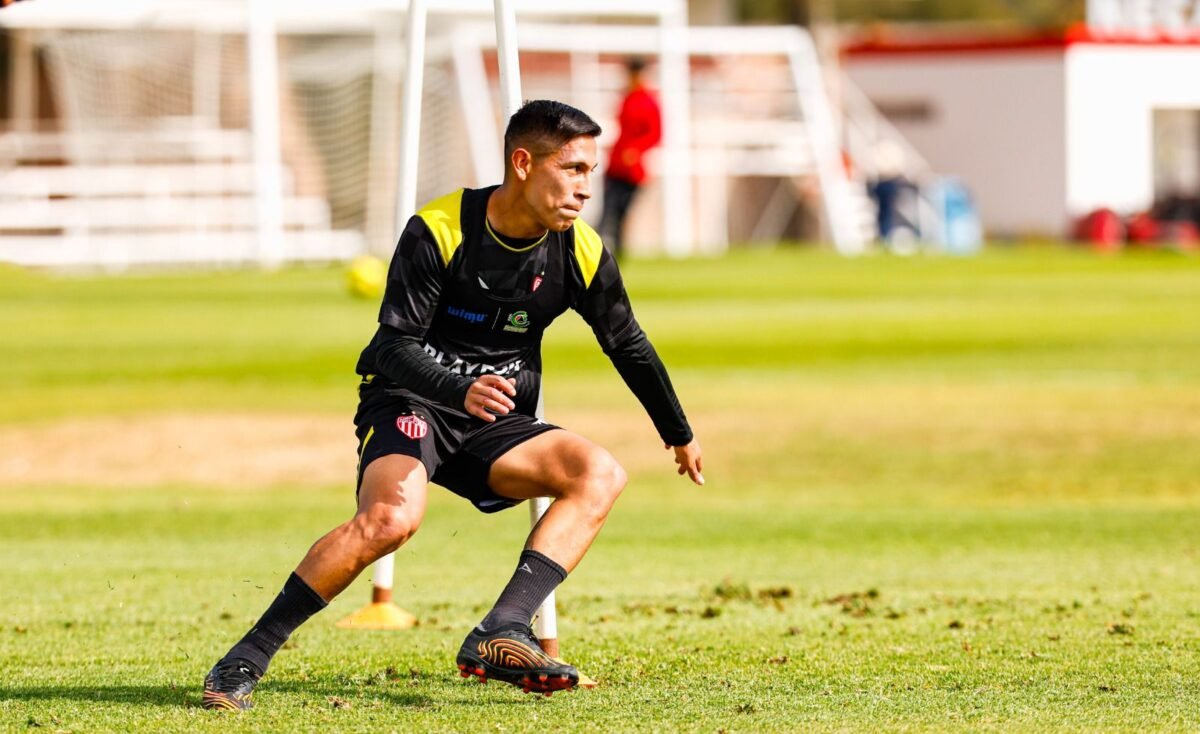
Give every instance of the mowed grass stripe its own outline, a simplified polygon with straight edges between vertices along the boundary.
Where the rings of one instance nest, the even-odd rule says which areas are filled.
[[[681,367],[769,369],[777,368],[903,370],[953,375],[991,361],[1034,379],[1053,359],[1073,360],[1090,369],[1136,371],[1145,378],[1166,379],[1181,372],[1194,376],[1200,355],[1200,330],[1194,319],[1200,273],[1195,263],[1169,256],[1105,261],[1075,254],[998,255],[980,260],[845,260],[783,251],[770,258],[756,253],[726,260],[636,263],[626,269],[638,314],[662,351]],[[199,381],[230,385],[239,398],[249,382],[271,380],[290,402],[325,407],[352,369],[356,354],[371,332],[377,305],[346,298],[338,270],[299,270],[267,275],[236,273],[106,279],[49,278],[10,271],[0,272],[0,328],[6,335],[5,380],[0,392],[15,419],[29,417],[20,395],[36,385],[73,386],[137,382]],[[587,329],[569,314],[547,345],[547,362],[567,365],[562,372],[607,369]],[[1137,361],[1147,351],[1160,358]]]

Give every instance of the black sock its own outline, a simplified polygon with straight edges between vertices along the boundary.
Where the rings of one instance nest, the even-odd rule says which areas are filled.
[[[260,677],[266,672],[272,658],[293,632],[311,616],[325,607],[328,603],[296,574],[292,573],[279,594],[256,624],[224,657],[223,661],[239,660],[249,663]]]
[[[492,630],[507,623],[529,624],[537,608],[546,598],[567,576],[567,572],[558,564],[546,556],[533,550],[524,550],[520,557],[517,568],[508,584],[500,595],[492,609],[479,625],[485,630]]]

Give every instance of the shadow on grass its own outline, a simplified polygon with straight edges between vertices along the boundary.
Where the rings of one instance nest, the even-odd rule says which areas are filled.
[[[199,707],[201,696],[200,686],[146,685],[92,686],[65,685],[61,686],[0,687],[0,700],[35,702],[64,701],[174,707]],[[310,698],[315,702],[324,702],[326,698],[334,696],[350,699],[360,695],[368,695],[385,699],[390,705],[420,708],[430,706],[434,700],[426,695],[409,692],[392,692],[375,687],[359,688],[296,682],[281,682],[266,685],[263,689],[272,693],[297,694]]]

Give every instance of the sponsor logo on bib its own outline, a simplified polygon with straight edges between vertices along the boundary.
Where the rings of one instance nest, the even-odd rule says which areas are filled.
[[[462,308],[453,306],[447,306],[447,313],[451,316],[473,323],[480,323],[488,318],[488,314],[472,312]]]
[[[518,311],[510,314],[507,319],[507,324],[502,328],[506,331],[521,333],[527,332],[531,321],[526,311]]]

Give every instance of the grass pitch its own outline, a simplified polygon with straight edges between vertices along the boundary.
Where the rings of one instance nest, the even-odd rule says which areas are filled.
[[[454,651],[510,573],[527,522],[524,510],[483,517],[442,490],[433,489],[425,527],[398,556],[397,596],[423,623],[404,633],[344,632],[332,623],[366,601],[366,577],[295,635],[256,694],[258,709],[241,717],[198,709],[202,675],[266,606],[309,543],[352,511],[353,361],[371,331],[376,305],[350,299],[336,270],[65,279],[0,270],[0,432],[36,431],[64,422],[235,412],[346,424],[346,482],[132,485],[36,483],[0,487],[0,730],[264,731],[827,730],[1196,730],[1200,715],[1200,262],[1168,255],[1106,258],[1047,249],[962,259],[850,259],[780,250],[707,261],[632,263],[626,273],[639,318],[664,357],[705,450],[707,486],[697,490],[675,476],[646,419],[579,321],[569,313],[547,336],[549,417],[612,447],[633,478],[592,552],[560,591],[564,653],[602,686],[544,700],[505,686],[462,682],[453,666]],[[72,446],[48,452],[70,462]],[[0,462],[22,461],[0,446]]]

